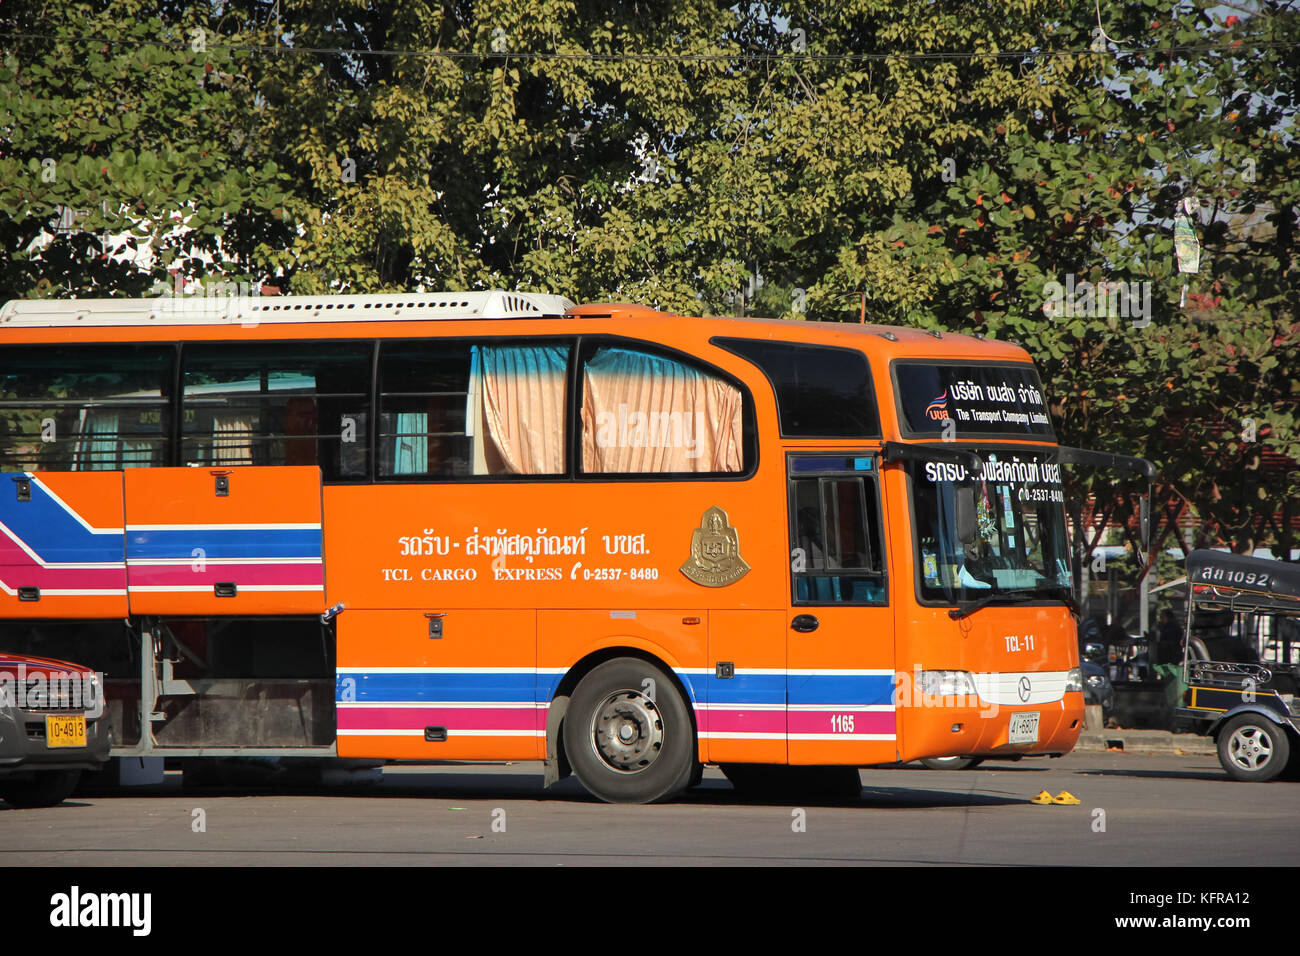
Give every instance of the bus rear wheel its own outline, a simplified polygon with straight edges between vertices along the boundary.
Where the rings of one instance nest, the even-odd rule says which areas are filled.
[[[1286,730],[1265,717],[1247,713],[1230,719],[1218,736],[1218,753],[1221,764],[1230,777],[1239,781],[1261,782],[1274,779],[1286,769],[1290,754],[1290,745]]]
[[[596,797],[609,803],[648,803],[671,799],[690,786],[695,768],[695,738],[688,709],[672,678],[657,666],[636,658],[615,658],[596,667],[580,681],[573,694],[564,721],[565,754],[577,778]]]

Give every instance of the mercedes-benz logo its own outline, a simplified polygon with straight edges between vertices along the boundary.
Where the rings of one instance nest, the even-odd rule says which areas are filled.
[[[1028,702],[1031,692],[1031,684],[1028,676],[1022,676],[1018,683],[1018,693],[1022,702]]]

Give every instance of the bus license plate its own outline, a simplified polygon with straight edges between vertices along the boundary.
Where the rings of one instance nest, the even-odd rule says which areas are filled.
[[[60,747],[83,747],[87,746],[85,717],[81,715],[66,716],[46,715],[46,736],[47,746],[51,748]]]
[[[1010,718],[1008,743],[1012,744],[1035,743],[1038,739],[1039,712],[1024,712],[1020,713],[1013,713]]]

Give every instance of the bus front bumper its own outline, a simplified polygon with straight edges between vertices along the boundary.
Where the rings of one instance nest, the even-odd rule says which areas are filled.
[[[990,704],[984,707],[908,708],[901,714],[903,727],[903,760],[950,756],[994,756],[1065,754],[1074,747],[1083,728],[1084,704],[1082,692],[1067,692],[1060,700],[1033,705],[1017,706]]]

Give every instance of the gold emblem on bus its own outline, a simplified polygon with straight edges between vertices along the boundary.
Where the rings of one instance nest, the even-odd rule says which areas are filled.
[[[709,507],[703,515],[700,526],[693,531],[690,558],[679,568],[683,574],[697,584],[708,587],[723,587],[735,582],[745,575],[751,569],[739,554],[738,532],[730,526],[727,514],[720,507]]]

